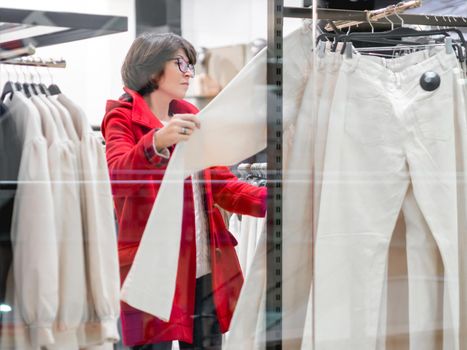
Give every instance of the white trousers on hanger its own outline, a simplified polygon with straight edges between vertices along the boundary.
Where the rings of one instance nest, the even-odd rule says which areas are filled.
[[[287,98],[287,88],[284,86],[284,118],[288,118],[294,122],[284,126],[284,152],[283,229],[283,278],[282,291],[283,311],[282,328],[283,348],[292,350],[300,348],[304,326],[306,312],[305,308],[310,290],[312,269],[311,260],[312,255],[311,238],[311,167],[312,157],[303,157],[303,155],[311,155],[312,137],[312,117],[315,99],[313,93],[312,79],[310,75],[302,89],[303,99],[295,101]],[[264,349],[266,337],[265,331],[266,269],[266,231],[263,231],[235,311],[225,349]],[[285,106],[295,103],[295,110],[299,109],[298,114],[290,114],[292,108]],[[297,49],[290,40],[290,45],[284,52]],[[301,56],[311,58],[312,54],[310,50],[306,56]],[[311,38],[311,33],[304,34]],[[288,66],[284,62],[284,70]],[[311,51],[311,42],[309,46]]]
[[[231,326],[223,346],[223,350],[235,350],[240,349],[257,350],[261,350],[265,349],[266,333],[266,277],[267,271],[266,226],[264,226],[263,232],[261,232],[256,251],[252,261],[250,271],[246,277],[244,285],[241,291],[234,315],[231,322]]]
[[[457,161],[458,185],[457,197],[458,203],[457,209],[458,213],[459,247],[459,251],[460,265],[459,269],[460,275],[460,350],[467,350],[467,253],[466,255],[467,247],[467,153],[458,151],[456,157]],[[458,116],[455,121],[456,139],[456,150],[467,150],[467,86],[465,78],[465,73],[460,69],[454,72],[457,82],[455,92],[455,98],[457,103],[456,110]]]
[[[322,176],[329,119],[329,115],[335,89],[335,86],[342,61],[342,55],[327,52],[324,57],[316,59],[317,69],[317,75],[315,81],[317,88],[315,92],[318,95],[316,104],[317,112],[310,114],[309,118],[312,120],[312,148],[306,152],[310,151],[313,164],[312,174],[307,174],[310,176],[313,196],[312,211],[310,215],[312,219],[312,230],[309,230],[310,238],[315,240],[317,221],[321,192]],[[306,311],[306,318],[301,347],[302,350],[312,350],[313,324],[313,286],[311,286]]]
[[[329,124],[317,234],[316,250],[315,307],[316,349],[346,349],[376,349],[381,305],[384,288],[389,241],[411,181],[415,198],[440,250],[445,270],[444,284],[443,331],[444,349],[458,349],[459,303],[458,272],[458,240],[456,183],[452,177],[456,171],[454,128],[453,70],[457,67],[456,57],[442,52],[419,63],[411,62],[403,71],[394,71],[369,58],[357,56],[343,63],[337,84]],[[441,76],[441,86],[433,92],[424,91],[419,84],[420,77],[427,71],[434,71]]]
[[[443,264],[438,247],[431,231],[415,199],[412,187],[410,186],[402,207],[403,224],[396,226],[393,235],[392,249],[400,249],[401,242],[394,241],[395,237],[404,236],[403,242],[406,255],[400,258],[406,259],[408,282],[405,287],[405,280],[400,280],[400,276],[395,280],[388,274],[385,288],[391,288],[389,297],[383,301],[381,309],[378,337],[378,349],[401,349],[405,346],[411,350],[443,349],[443,307],[444,271]],[[375,57],[371,59],[381,62],[394,70],[399,70],[405,66],[422,61],[429,56],[446,49],[440,48],[435,50],[423,51],[389,61]],[[401,263],[396,261],[390,256],[388,261],[389,269],[400,269]],[[399,304],[405,305],[407,302],[407,313]],[[400,295],[404,288],[408,288],[406,293]],[[409,340],[405,343],[405,338]]]
[[[411,186],[402,206],[406,227],[406,244],[407,256],[409,303],[409,336],[410,350],[434,350],[443,349],[443,293],[444,285],[443,276],[445,275],[442,261],[437,244],[419,207]]]

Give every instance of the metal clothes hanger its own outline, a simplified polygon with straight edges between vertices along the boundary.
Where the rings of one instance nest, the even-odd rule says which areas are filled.
[[[50,71],[49,67],[47,67],[49,73],[51,78],[51,83],[48,88],[48,91],[50,95],[57,95],[61,94],[61,91],[57,84],[56,85],[53,81],[53,77]],[[54,61],[52,60],[52,62],[56,62]]]
[[[7,81],[4,86],[2,92],[2,96],[1,94],[0,99],[3,103],[4,102],[6,97],[9,95],[11,100],[14,93],[21,92],[22,88],[21,84],[18,82],[19,78],[18,77],[18,73],[15,66],[16,79],[16,83],[12,80],[10,80],[9,73],[8,74]]]
[[[24,66],[22,69],[23,77],[23,81],[22,85],[23,89],[23,93],[27,96],[26,97],[30,98],[32,95],[30,87],[30,84],[27,82],[26,69]]]

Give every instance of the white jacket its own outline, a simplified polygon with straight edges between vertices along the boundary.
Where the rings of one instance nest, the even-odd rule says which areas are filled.
[[[14,257],[13,265],[14,283],[14,300],[8,301],[14,305],[14,315],[10,315],[24,322],[24,328],[20,323],[15,326],[28,338],[27,341],[33,348],[54,343],[53,326],[58,310],[59,295],[58,274],[58,251],[52,190],[50,178],[48,159],[48,146],[41,129],[41,118],[38,111],[31,101],[19,93],[15,93],[11,101],[7,99],[6,103],[13,115],[22,139],[23,143],[17,190],[15,199],[11,233],[12,237]],[[20,337],[13,340],[20,343],[26,341]],[[5,341],[5,334],[2,334],[2,349]]]
[[[69,138],[63,122],[66,116],[44,95],[30,97],[39,106],[41,101],[50,114],[53,123],[50,127],[55,126],[58,135],[57,144],[59,151],[50,154],[49,161],[56,217],[59,261],[59,310],[54,326],[55,342],[47,349],[73,349],[78,347],[78,341],[77,332],[84,315],[85,299],[86,293],[82,228],[79,188],[78,165],[78,151],[74,144]],[[47,141],[51,142],[53,136],[46,134]]]
[[[113,207],[106,161],[101,143],[93,134],[82,110],[64,96],[54,97],[34,96],[28,99],[20,93],[15,93],[13,99],[7,103],[24,143],[22,153],[12,227],[12,239],[14,247],[14,259],[7,297],[7,302],[13,306],[13,312],[5,315],[3,323],[13,325],[2,329],[0,348],[5,349],[39,350],[39,348],[76,350],[84,347],[117,342],[119,338],[117,323],[119,312],[119,278],[115,224],[113,218]]]
[[[87,317],[80,332],[80,342],[81,346],[111,342],[116,342],[120,339],[117,326],[120,310],[119,295],[120,281],[118,265],[117,239],[109,174],[103,146],[92,130],[82,109],[62,93],[56,100],[66,108],[70,115],[79,140],[80,180],[82,184],[80,195],[82,207],[86,274],[87,290]]]

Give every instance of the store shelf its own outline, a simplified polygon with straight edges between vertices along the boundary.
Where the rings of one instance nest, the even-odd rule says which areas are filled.
[[[0,49],[4,50],[21,48],[31,44],[36,48],[85,39],[127,31],[128,29],[128,18],[123,16],[111,16],[64,12],[42,11],[4,8],[0,8]]]

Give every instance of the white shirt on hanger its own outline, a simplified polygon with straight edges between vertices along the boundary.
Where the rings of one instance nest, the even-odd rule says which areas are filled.
[[[57,101],[65,107],[70,114],[75,129],[79,138],[80,178],[82,184],[80,194],[83,216],[84,247],[86,258],[85,262],[88,294],[87,317],[80,333],[80,345],[84,347],[92,344],[111,343],[118,342],[120,338],[117,325],[120,311],[120,279],[118,263],[116,224],[114,219],[113,202],[107,165],[103,146],[92,130],[84,112],[79,106],[63,94],[58,94]]]
[[[54,206],[48,160],[48,146],[41,129],[41,118],[34,104],[19,92],[15,92],[11,100],[7,99],[6,104],[14,116],[14,120],[23,142],[23,147],[13,214],[11,235],[13,244],[14,258],[12,271],[14,276],[14,285],[9,285],[12,298],[13,312],[6,318],[14,318],[13,323],[16,327],[12,340],[6,333],[2,334],[2,349],[7,349],[11,346],[18,349],[27,349],[30,345],[35,349],[41,346],[46,346],[54,343],[53,326],[58,310],[59,298],[58,291],[59,287],[58,272],[58,249],[56,231]]]
[[[62,122],[59,112],[43,94],[38,96],[31,96],[31,100],[39,110],[44,128],[44,133],[49,145],[49,167],[52,183],[58,244],[59,264],[59,310],[54,326],[55,343],[49,346],[50,349],[58,349],[71,346],[75,343],[78,348],[77,332],[83,317],[86,289],[84,265],[84,251],[83,246],[81,214],[77,171],[78,167],[76,150],[73,144],[69,139]]]

